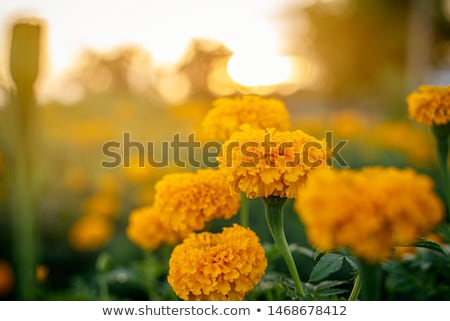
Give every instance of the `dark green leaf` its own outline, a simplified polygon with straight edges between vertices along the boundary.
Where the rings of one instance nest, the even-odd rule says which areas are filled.
[[[346,256],[344,257],[347,263],[349,263],[349,264],[354,270],[359,271],[360,268],[355,258],[348,256]]]
[[[438,243],[428,240],[424,238],[422,238],[417,241],[409,245],[404,245],[406,246],[410,246],[426,248],[437,252],[445,254],[444,250],[441,247]]]
[[[316,249],[313,254],[313,259],[316,260],[323,252],[317,249]]]
[[[327,280],[321,282],[315,286],[316,291],[318,291],[320,292],[326,289],[328,289],[341,285],[348,283],[347,281],[343,280]]]
[[[345,289],[335,288],[330,288],[332,289],[327,289],[316,293],[316,296],[322,297],[325,296],[331,296],[346,293],[350,290]]]
[[[320,259],[313,269],[310,276],[310,281],[315,282],[319,281],[327,277],[331,274],[339,270],[342,266],[344,257],[340,254],[330,253],[332,254],[327,254],[320,258]]]

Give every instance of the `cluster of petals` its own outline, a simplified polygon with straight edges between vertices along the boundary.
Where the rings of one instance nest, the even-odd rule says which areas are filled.
[[[213,103],[213,108],[208,112],[203,121],[202,126],[202,132],[205,139],[224,141],[230,137],[236,131],[238,131],[241,125],[246,124],[254,128],[264,129],[267,128],[274,128],[278,130],[289,130],[290,126],[290,116],[283,102],[277,99],[271,98],[264,98],[253,95],[238,97],[226,97],[216,99]]]
[[[324,140],[319,140],[299,130],[291,131],[277,131],[273,129],[256,129],[244,124],[240,130],[231,135],[230,139],[224,142],[221,153],[218,158],[220,171],[224,174],[232,190],[244,192],[250,198],[275,196],[291,198],[296,197],[298,190],[305,182],[310,171],[317,168],[327,166],[327,160],[330,155]]]
[[[194,173],[178,173],[168,174],[155,184],[155,195],[154,206],[161,211],[161,222],[166,226],[180,235],[185,236],[194,231],[198,231],[204,229],[206,223],[216,219],[230,219],[238,213],[240,202],[240,195],[229,190],[226,181],[225,176],[217,170],[211,169],[201,169]]]
[[[161,212],[153,206],[147,206],[136,209],[132,211],[129,217],[129,223],[126,230],[126,233],[129,239],[143,249],[148,250],[155,250],[163,244],[176,244],[179,240],[179,235],[161,222]]]
[[[362,258],[369,262],[380,262],[390,257],[394,246],[401,244],[411,243],[426,234],[440,222],[443,217],[444,208],[439,197],[435,194],[433,182],[429,177],[415,172],[410,169],[404,169],[376,167],[368,167],[358,171],[349,169],[337,170],[328,168],[317,171],[310,175],[305,186],[300,192],[294,206],[299,216],[306,228],[308,239],[314,247],[324,250],[346,247],[350,249],[355,256]]]
[[[435,125],[446,125],[450,120],[450,86],[439,86],[421,85],[417,91],[411,93],[407,98],[409,117],[420,123],[430,126]]]
[[[254,288],[264,274],[267,266],[267,261],[264,250],[257,235],[251,229],[235,224],[231,227],[226,228],[220,233],[205,232],[197,234],[193,233],[180,244],[175,247],[170,257],[168,281],[177,295],[184,300],[242,300],[247,293]]]

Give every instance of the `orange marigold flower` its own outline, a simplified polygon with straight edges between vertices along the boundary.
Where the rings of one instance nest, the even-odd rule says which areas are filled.
[[[112,236],[114,231],[114,228],[110,220],[100,216],[94,215],[85,215],[72,226],[69,236],[69,241],[74,248],[80,251],[90,251],[98,249],[106,245]]]
[[[283,102],[279,100],[270,98],[262,98],[258,96],[251,95],[247,96],[230,98],[222,98],[216,99],[213,103],[213,108],[208,112],[203,121],[202,125],[203,129],[203,133],[206,139],[225,141],[227,139],[244,124],[249,124],[251,127],[261,129],[270,128],[274,128],[278,130],[289,130],[290,126],[290,119],[289,114]]]
[[[13,270],[11,266],[8,262],[0,260],[0,296],[8,294],[13,288],[14,286],[14,274]]]
[[[184,300],[242,300],[247,293],[254,288],[264,274],[267,264],[264,250],[256,234],[250,229],[234,224],[233,227],[224,228],[222,232],[217,234],[206,232],[198,234],[193,233],[180,244],[175,247],[170,258],[168,281],[178,296]]]
[[[409,117],[416,120],[418,122],[429,126],[436,125],[442,125],[447,124],[450,120],[450,86],[428,86],[424,85],[419,87],[419,90],[410,94],[407,98]]]
[[[43,283],[46,281],[50,271],[49,270],[48,266],[42,265],[38,265],[36,268],[36,279],[39,283]]]
[[[390,257],[393,247],[399,244],[403,244],[412,242],[429,231],[439,223],[443,217],[444,208],[440,199],[433,191],[433,182],[429,177],[416,173],[410,169],[404,169],[373,167],[369,167],[360,171],[324,169],[317,171],[309,176],[308,181],[299,194],[294,206],[306,228],[309,241],[314,247],[324,250],[343,247],[349,247],[354,255],[373,263],[382,261]]]
[[[91,196],[84,200],[83,205],[83,213],[86,215],[95,215],[102,216],[106,218],[113,218],[117,217],[120,213],[120,204],[116,195],[111,195],[103,193],[98,193]]]
[[[273,129],[255,129],[243,124],[240,131],[236,132],[223,144],[221,154],[218,158],[219,168],[226,177],[227,181],[233,190],[244,192],[250,198],[274,196],[293,198],[297,195],[297,190],[306,180],[308,173],[314,168],[326,166],[329,154],[325,142],[316,139],[300,130],[283,132],[278,132]]]
[[[168,226],[173,230],[181,235],[185,236],[191,232],[200,230],[205,227],[205,223],[218,218],[228,219],[237,214],[239,207],[240,199],[240,195],[229,190],[224,175],[217,170],[209,169],[201,169],[194,173],[177,173],[165,175],[155,186],[155,198],[154,205],[162,214],[162,223]]]
[[[129,224],[126,230],[126,233],[129,239],[142,248],[148,250],[153,250],[157,248],[162,244],[173,244],[179,241],[179,236],[173,231],[161,222],[161,212],[153,206],[148,206],[146,207],[138,208],[131,213],[129,217]]]

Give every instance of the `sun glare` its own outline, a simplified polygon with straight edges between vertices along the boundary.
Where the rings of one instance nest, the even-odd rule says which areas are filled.
[[[246,0],[244,4],[241,0],[192,0],[188,2],[181,0],[169,0],[162,2],[155,0],[130,0],[137,5],[129,7],[129,0],[119,0],[109,7],[108,14],[98,16],[104,9],[103,1],[79,0],[76,6],[66,6],[55,0],[44,2],[34,2],[30,0],[18,0],[13,4],[0,4],[0,18],[11,18],[13,14],[30,12],[46,21],[48,28],[48,64],[39,96],[58,97],[64,90],[52,91],[48,84],[58,82],[71,68],[85,48],[101,52],[106,52],[119,46],[132,44],[143,48],[149,52],[151,61],[153,67],[169,66],[177,64],[183,56],[190,42],[197,38],[210,39],[222,43],[234,53],[225,70],[231,80],[245,87],[274,86],[278,84],[291,83],[295,72],[295,62],[288,57],[276,56],[283,46],[283,40],[275,18],[277,13],[289,0]],[[230,88],[215,88],[221,84],[216,84],[214,91],[229,92]]]
[[[286,83],[290,81],[293,68],[292,60],[286,56],[268,55],[266,56],[262,55],[258,56],[252,55],[243,55],[235,54],[229,59],[227,66],[227,70],[232,80],[241,85],[249,87],[264,86],[269,86]]]

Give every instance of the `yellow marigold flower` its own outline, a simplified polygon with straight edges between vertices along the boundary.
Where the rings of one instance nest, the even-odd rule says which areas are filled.
[[[36,268],[36,279],[39,283],[43,283],[46,281],[49,274],[49,269],[47,266],[43,265],[38,265]]]
[[[91,196],[84,200],[83,205],[83,213],[86,215],[95,215],[113,218],[117,217],[120,213],[120,205],[117,196],[99,193],[100,194],[95,194]]]
[[[283,102],[279,100],[263,98],[251,95],[242,97],[230,98],[222,98],[216,99],[213,103],[213,108],[208,112],[203,121],[202,126],[205,139],[209,139],[223,141],[227,139],[244,124],[248,124],[252,127],[261,129],[270,128],[274,128],[278,130],[289,130],[290,126],[290,121],[289,114]]]
[[[8,294],[13,288],[14,286],[14,274],[13,270],[11,266],[8,262],[0,260],[0,296]]]
[[[419,90],[410,94],[407,98],[409,117],[416,120],[418,122],[429,126],[436,125],[442,125],[447,124],[450,120],[450,86],[430,86],[424,85],[419,87]]]
[[[223,144],[221,154],[218,158],[219,168],[226,177],[229,184],[233,190],[242,191],[250,198],[274,196],[292,198],[296,196],[298,188],[306,181],[308,172],[314,168],[326,166],[328,154],[325,141],[320,141],[300,130],[283,132],[278,132],[272,129],[255,129],[243,124],[240,131],[236,132]]]
[[[267,266],[267,262],[264,249],[261,245],[258,236],[250,229],[234,224],[233,227],[224,228],[222,232],[217,234],[206,232],[198,234],[193,233],[180,244],[175,247],[170,257],[168,281],[178,296],[184,300],[242,300],[247,293],[254,288],[264,274]]]
[[[133,242],[142,248],[148,250],[152,250],[157,248],[162,244],[175,244],[179,239],[178,235],[164,224],[161,221],[161,212],[150,205],[146,207],[138,208],[131,213],[129,217],[129,224],[126,231],[128,238]]]
[[[90,251],[98,249],[106,245],[112,236],[114,231],[114,228],[111,222],[107,219],[103,217],[94,215],[88,215],[83,217],[72,226],[69,236],[70,244],[76,249],[80,251]]]
[[[136,183],[144,183],[149,181],[155,173],[155,169],[147,163],[144,159],[140,160],[137,156],[131,158],[130,163],[128,167],[123,167],[123,171],[126,176],[131,182]]]
[[[416,173],[410,169],[404,169],[369,167],[360,171],[323,169],[315,172],[309,176],[308,181],[298,196],[294,206],[306,228],[309,241],[314,247],[324,250],[343,247],[349,247],[353,254],[372,263],[380,262],[390,257],[393,246],[403,244],[412,242],[433,228],[443,217],[444,208],[440,200],[433,190],[433,182],[429,177]]]
[[[162,213],[162,223],[168,225],[175,231],[184,236],[191,232],[200,230],[205,227],[205,223],[217,218],[223,218],[228,219],[236,215],[239,208],[240,198],[238,193],[230,192],[224,176],[218,170],[208,169],[201,169],[194,173],[180,173],[168,174],[155,184],[155,205]]]

